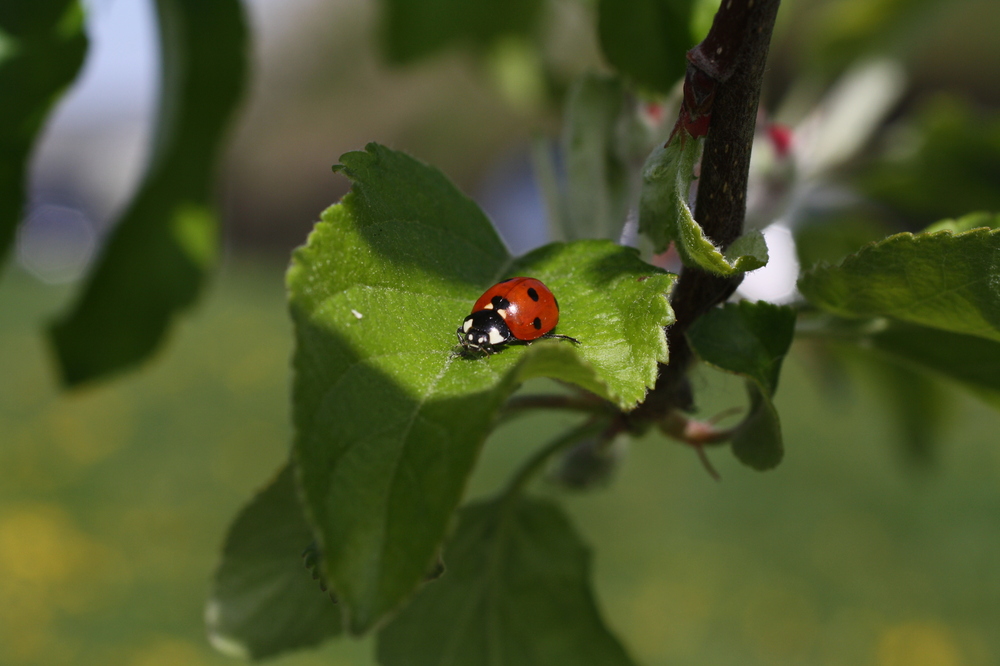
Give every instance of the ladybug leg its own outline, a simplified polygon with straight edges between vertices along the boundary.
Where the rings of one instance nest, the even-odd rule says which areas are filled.
[[[558,334],[553,333],[549,333],[540,337],[550,339],[563,339],[568,340],[576,344],[581,344],[578,340],[569,336]]]

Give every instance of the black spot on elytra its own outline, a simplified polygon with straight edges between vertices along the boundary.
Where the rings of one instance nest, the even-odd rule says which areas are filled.
[[[499,295],[495,295],[491,300],[491,304],[495,310],[504,310],[508,309],[509,304],[508,300]]]
[[[542,325],[540,318],[536,317],[533,321],[533,325],[536,330],[540,329]]]
[[[534,301],[536,302],[539,300],[539,296],[537,292],[534,288],[528,288],[527,293],[530,298]]]

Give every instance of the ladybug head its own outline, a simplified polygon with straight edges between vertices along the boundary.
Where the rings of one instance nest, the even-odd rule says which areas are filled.
[[[485,309],[473,313],[467,317],[457,331],[458,340],[465,349],[471,351],[491,353],[498,347],[509,342],[514,339],[504,319],[494,310]]]

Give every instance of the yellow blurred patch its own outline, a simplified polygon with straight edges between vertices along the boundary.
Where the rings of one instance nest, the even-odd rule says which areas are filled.
[[[955,640],[955,636],[948,626],[935,621],[907,622],[890,626],[881,633],[877,648],[877,666],[959,666],[965,663]]]
[[[121,589],[128,578],[127,567],[119,554],[78,529],[68,514],[56,505],[34,504],[6,508],[0,516],[0,644],[6,657],[16,661],[51,660],[59,643],[51,635],[51,623],[58,613],[85,614],[105,604],[109,596]]]
[[[804,663],[816,644],[820,627],[817,611],[812,603],[808,589],[795,579],[771,577],[749,586],[739,593],[739,619],[744,639],[753,648],[765,663]]]

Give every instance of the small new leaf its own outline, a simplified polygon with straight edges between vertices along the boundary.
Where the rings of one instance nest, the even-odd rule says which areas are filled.
[[[825,310],[844,317],[864,317],[883,316],[909,323],[1000,341],[1000,239],[1000,231],[983,228],[957,233],[947,230],[920,234],[900,233],[868,246],[846,258],[837,266],[821,265],[805,273],[798,282],[798,288],[809,301]]]
[[[324,213],[305,246],[295,253],[288,277],[291,310],[296,329],[294,397],[295,456],[308,514],[317,534],[328,582],[346,608],[349,630],[362,634],[404,601],[432,568],[450,518],[497,410],[521,382],[532,377],[551,377],[583,387],[627,410],[637,404],[656,380],[657,364],[668,358],[663,328],[674,318],[666,298],[675,278],[642,262],[635,251],[604,240],[548,245],[514,261],[481,211],[438,171],[405,155],[371,143],[365,152],[346,153],[338,170],[353,180],[352,192]],[[456,330],[482,292],[500,279],[520,275],[536,277],[553,289],[561,307],[557,331],[581,341],[542,340],[528,346],[513,345],[492,356],[480,358],[456,353]]]
[[[664,146],[659,146],[650,154],[642,171],[643,183],[640,197],[639,216],[639,230],[652,240],[655,252],[664,252],[672,241],[685,265],[696,267],[721,276],[729,276],[763,267],[768,261],[767,248],[762,234],[754,229],[735,241],[724,254],[706,237],[702,228],[693,217],[688,201],[695,166],[701,153],[703,140],[686,137],[682,139],[683,131]]]
[[[494,666],[550,666],[558,663],[579,666],[633,666],[633,662],[602,621],[590,587],[590,554],[560,510],[551,503],[515,495],[462,508],[458,526],[446,549],[447,573],[438,581],[427,585],[378,636],[378,661],[385,666],[428,666],[444,664],[490,664]]]
[[[304,561],[303,554],[313,539],[313,534],[303,515],[296,493],[291,467],[285,466],[272,483],[243,508],[232,525],[223,548],[222,560],[215,575],[212,593],[206,609],[206,621],[210,641],[219,650],[232,656],[259,659],[314,645],[341,633],[341,616],[339,606],[323,591]]]
[[[733,453],[745,464],[759,470],[771,469],[779,464],[783,456],[783,447],[779,417],[771,399],[777,388],[782,362],[790,346],[794,331],[795,311],[791,307],[774,305],[761,301],[756,303],[742,301],[711,310],[696,321],[687,332],[689,342],[701,360],[720,369],[746,378],[750,402],[749,413],[737,428],[732,441]]]

